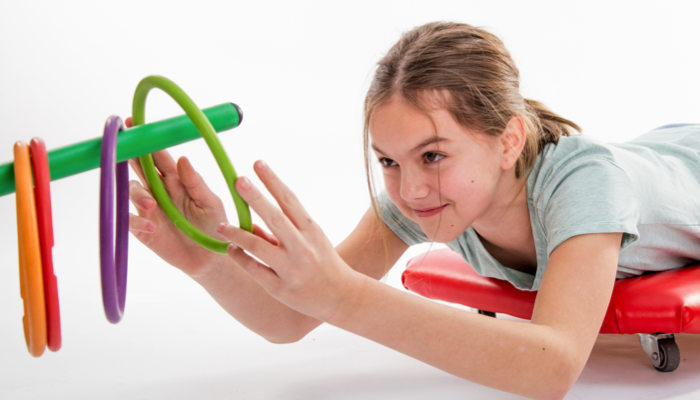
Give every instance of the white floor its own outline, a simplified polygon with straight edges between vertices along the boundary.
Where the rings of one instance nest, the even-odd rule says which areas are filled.
[[[273,345],[249,332],[221,310],[201,288],[173,269],[158,263],[148,268],[148,253],[136,246],[131,258],[144,257],[142,267],[130,269],[127,311],[122,323],[113,326],[105,320],[99,302],[99,285],[86,285],[85,280],[97,283],[95,269],[76,264],[74,272],[59,275],[63,318],[64,345],[60,351],[34,359],[25,350],[20,321],[22,311],[18,291],[13,280],[1,282],[0,300],[4,316],[0,322],[0,399],[232,399],[447,399],[509,399],[518,397],[464,381],[362,338],[329,326],[322,326],[298,343],[287,345]],[[586,368],[566,399],[700,399],[700,335],[679,335],[677,340],[683,361],[674,373],[660,373],[654,370],[634,335],[600,335]],[[389,276],[387,283],[398,287],[397,273]],[[58,251],[58,259],[67,256]]]
[[[202,343],[189,342],[178,345],[169,341],[121,343],[111,350],[99,349],[99,343],[83,344],[84,350],[65,349],[66,357],[50,356],[45,361],[30,360],[28,355],[22,362],[3,363],[0,382],[0,399],[197,399],[418,399],[512,399],[520,397],[500,392],[461,380],[362,339],[331,328],[322,328],[299,343],[285,346],[268,345],[250,336],[232,333],[228,341],[222,333],[201,336]],[[658,373],[650,367],[635,338],[606,336],[600,338],[582,376],[566,398],[573,399],[700,399],[700,337],[680,336],[679,341],[683,354],[683,362],[677,371],[669,374]],[[78,359],[82,362],[66,366],[64,362]]]

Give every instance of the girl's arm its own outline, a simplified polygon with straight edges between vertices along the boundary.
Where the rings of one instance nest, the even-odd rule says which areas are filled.
[[[600,328],[610,299],[615,278],[621,233],[578,235],[563,243],[552,253],[537,298],[531,322],[527,323],[497,319],[466,312],[403,293],[386,286],[377,285],[359,276],[354,301],[335,313],[329,323],[382,344],[455,375],[483,385],[533,398],[554,399],[562,398],[576,381],[588,358]]]
[[[238,228],[221,225],[218,230],[239,248],[229,247],[229,255],[271,295],[296,310],[377,342],[460,377],[494,388],[534,398],[553,399],[562,398],[577,379],[590,353],[605,314],[614,282],[621,237],[621,233],[580,235],[567,240],[552,253],[539,292],[531,323],[526,323],[490,318],[443,305],[391,288],[354,271],[338,255],[298,202],[285,200],[295,197],[268,168],[256,171],[269,191],[277,200],[282,210],[269,203],[245,177],[236,182],[238,192],[266,222],[280,242],[275,247]],[[242,249],[262,260],[264,265],[247,255]]]
[[[205,275],[193,278],[206,289],[209,294],[231,315],[244,325],[273,343],[289,343],[297,341],[324,322],[316,318],[300,313],[269,295],[252,277],[236,265],[231,258],[227,257],[222,264],[218,265]],[[384,276],[406,250],[409,247],[381,222],[381,226],[384,230],[388,253],[387,260],[384,244],[380,235],[378,222],[371,207],[362,218],[352,233],[335,249],[345,263],[367,277],[377,280]]]

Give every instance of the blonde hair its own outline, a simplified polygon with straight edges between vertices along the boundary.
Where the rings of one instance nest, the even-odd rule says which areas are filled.
[[[527,133],[525,146],[516,163],[515,178],[527,177],[536,161],[537,154],[547,143],[557,143],[560,136],[570,136],[572,130],[581,131],[578,125],[556,114],[540,102],[523,98],[519,91],[519,72],[503,42],[494,35],[484,30],[467,24],[447,22],[433,22],[418,27],[403,34],[400,39],[379,62],[364,102],[364,132],[363,136],[367,179],[374,210],[379,218],[370,159],[369,123],[375,109],[397,93],[411,105],[427,113],[430,105],[437,99],[441,107],[448,111],[457,122],[465,127],[492,136],[500,136],[513,116],[521,116],[525,123]]]

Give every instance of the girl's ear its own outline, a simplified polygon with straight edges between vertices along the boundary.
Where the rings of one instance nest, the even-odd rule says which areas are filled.
[[[501,168],[506,170],[514,167],[525,145],[527,133],[526,126],[523,117],[518,115],[511,118],[501,136],[501,143],[503,148]]]

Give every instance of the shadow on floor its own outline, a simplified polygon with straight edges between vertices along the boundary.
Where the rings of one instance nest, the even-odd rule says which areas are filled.
[[[591,355],[585,368],[571,392],[582,398],[613,398],[610,392],[616,392],[624,398],[665,399],[696,393],[693,397],[697,397],[700,389],[700,335],[686,334],[677,334],[676,341],[680,350],[681,362],[677,370],[665,373],[659,372],[654,369],[648,357],[641,347],[637,335],[599,335]]]
[[[100,389],[100,393],[89,393],[84,390],[73,398],[91,399],[98,395],[102,399],[188,399],[195,398],[218,399],[333,399],[340,400],[360,399],[364,400],[398,398],[405,400],[433,398],[446,399],[520,399],[520,397],[490,389],[455,377],[395,353],[387,352],[368,359],[367,354],[335,353],[331,351],[317,357],[279,358],[270,356],[264,360],[232,360],[225,369],[215,374],[203,374],[193,370],[190,376],[176,376],[112,386],[109,390]],[[587,365],[566,399],[641,399],[647,400],[668,399],[692,399],[700,397],[700,335],[680,334],[677,338],[682,360],[678,369],[670,373],[662,373],[655,370],[640,345],[636,335],[599,335]]]

